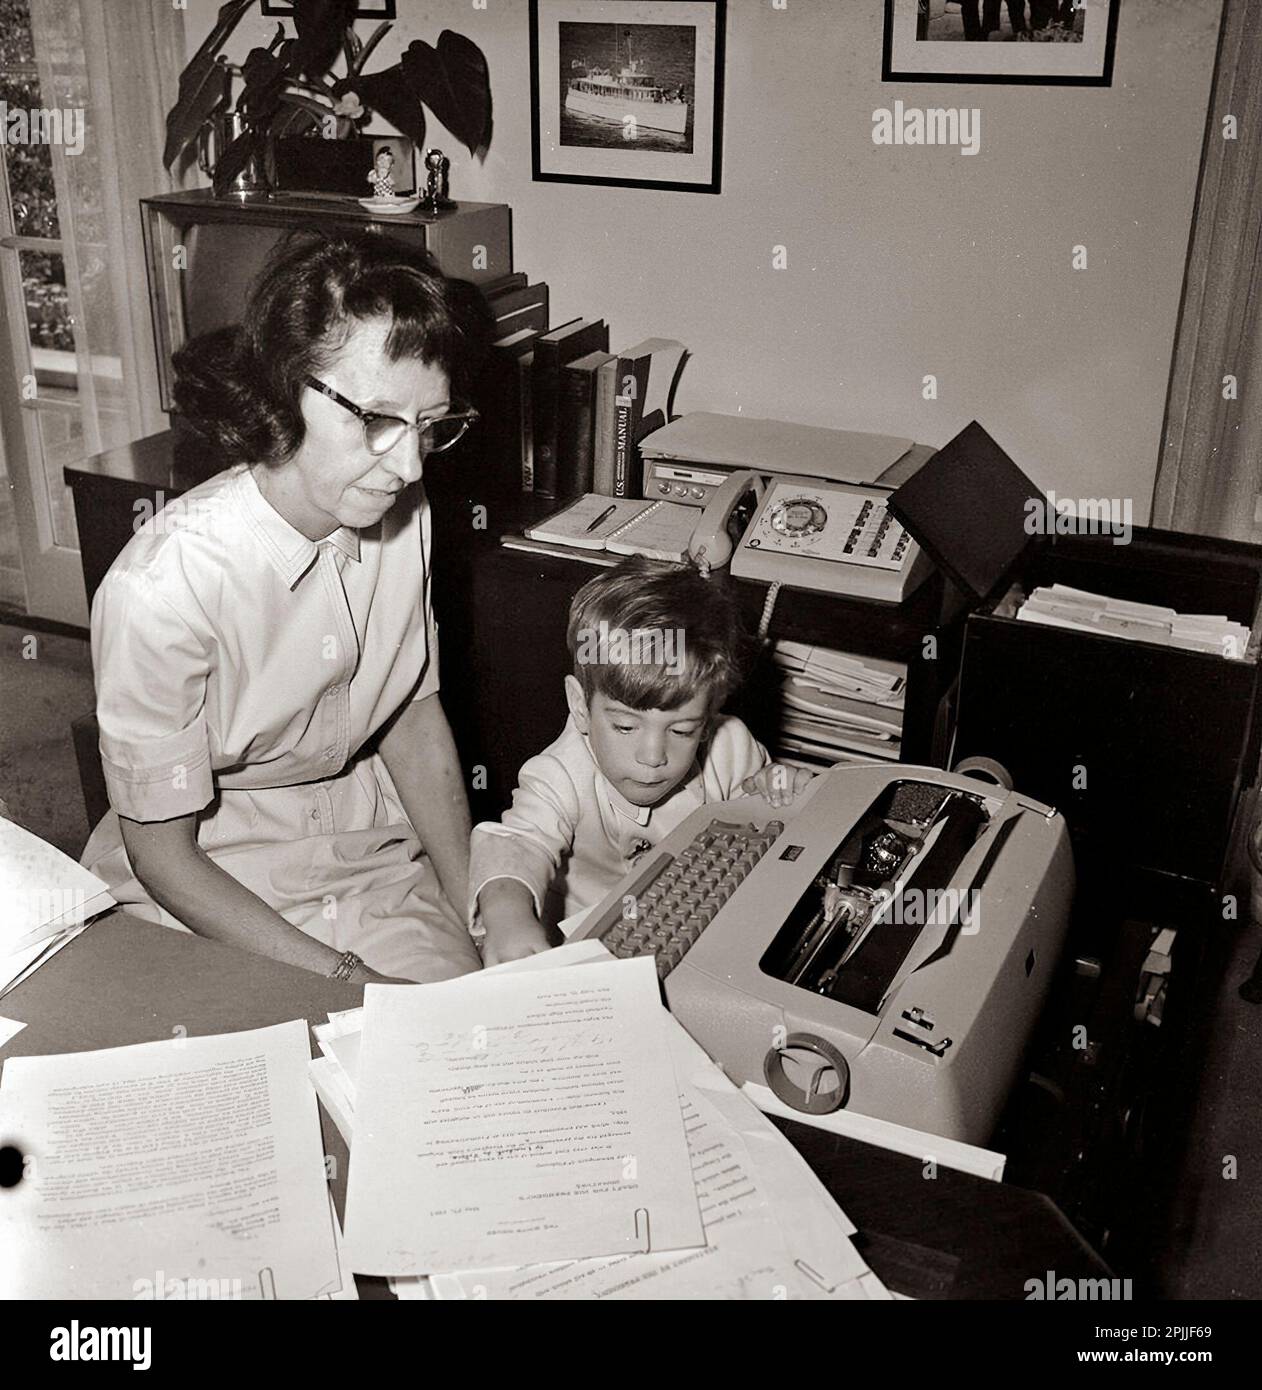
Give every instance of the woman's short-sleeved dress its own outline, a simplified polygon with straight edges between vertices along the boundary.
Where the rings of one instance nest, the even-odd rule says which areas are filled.
[[[92,604],[92,640],[101,754],[112,808],[90,837],[82,860],[108,883],[116,899],[135,914],[186,930],[151,899],[132,872],[121,839],[118,816],[153,822],[196,812],[198,843],[212,859],[301,930],[340,951],[353,950],[379,972],[427,982],[477,971],[480,961],[461,915],[447,902],[380,755],[365,746],[399,708],[438,691],[437,641],[430,591],[430,515],[420,483],[408,489],[381,522],[360,532],[342,528],[317,544],[297,531],[264,499],[249,468],[240,464],[175,500],[139,530],[109,570]]]

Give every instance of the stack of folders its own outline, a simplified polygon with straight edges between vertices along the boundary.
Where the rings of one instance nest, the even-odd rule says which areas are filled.
[[[104,882],[50,844],[10,820],[0,817],[0,996],[8,992],[82,931],[91,918],[115,905]]]
[[[1170,608],[1118,599],[1056,584],[1036,588],[1017,612],[1018,620],[1211,653],[1234,659],[1245,659],[1250,637],[1250,629],[1221,615],[1181,614]]]
[[[347,1197],[347,1263],[359,1272],[385,1274],[403,1299],[888,1299],[890,1295],[851,1243],[855,1230],[795,1150],[662,1008],[652,959],[613,960],[598,942],[582,941],[464,978],[414,989],[368,986],[365,1008],[336,1014],[313,1029],[323,1055],[310,1064],[315,1088],[352,1150]]]
[[[900,755],[906,676],[905,664],[869,657],[862,658],[826,648],[782,640],[775,643],[772,657],[782,676],[779,752],[782,761],[814,769],[846,762],[862,762],[878,759],[897,761]]]

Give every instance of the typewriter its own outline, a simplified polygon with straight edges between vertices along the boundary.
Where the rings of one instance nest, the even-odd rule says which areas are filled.
[[[1058,812],[1018,794],[926,767],[862,765],[825,772],[787,808],[775,809],[756,796],[701,807],[652,850],[585,920],[573,939],[598,937],[617,956],[654,954],[669,1009],[734,1080],[765,1083],[796,1110],[819,1115],[842,1107],[964,1142],[985,1143],[998,1119],[1051,982],[1068,925],[1075,876],[1066,828]]]

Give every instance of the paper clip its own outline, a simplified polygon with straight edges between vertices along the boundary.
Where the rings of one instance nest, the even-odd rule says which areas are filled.
[[[834,1293],[839,1285],[829,1284],[822,1275],[821,1275],[802,1259],[794,1259],[794,1265],[803,1275],[828,1295]]]

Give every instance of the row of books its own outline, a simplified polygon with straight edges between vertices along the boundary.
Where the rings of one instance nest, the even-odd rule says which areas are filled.
[[[640,497],[639,440],[668,420],[671,398],[686,350],[676,341],[652,337],[618,352],[609,351],[609,328],[603,319],[578,318],[549,328],[549,292],[546,283],[527,284],[525,275],[517,272],[485,292],[496,324],[490,360],[483,374],[478,403],[486,423],[491,456],[520,477],[521,490],[561,500],[593,492],[612,497]]]
[[[781,711],[777,753],[782,761],[814,769],[846,762],[897,761],[900,756],[906,670],[903,664],[870,657],[860,658],[836,650],[783,640],[774,643],[772,657],[781,677]]]

